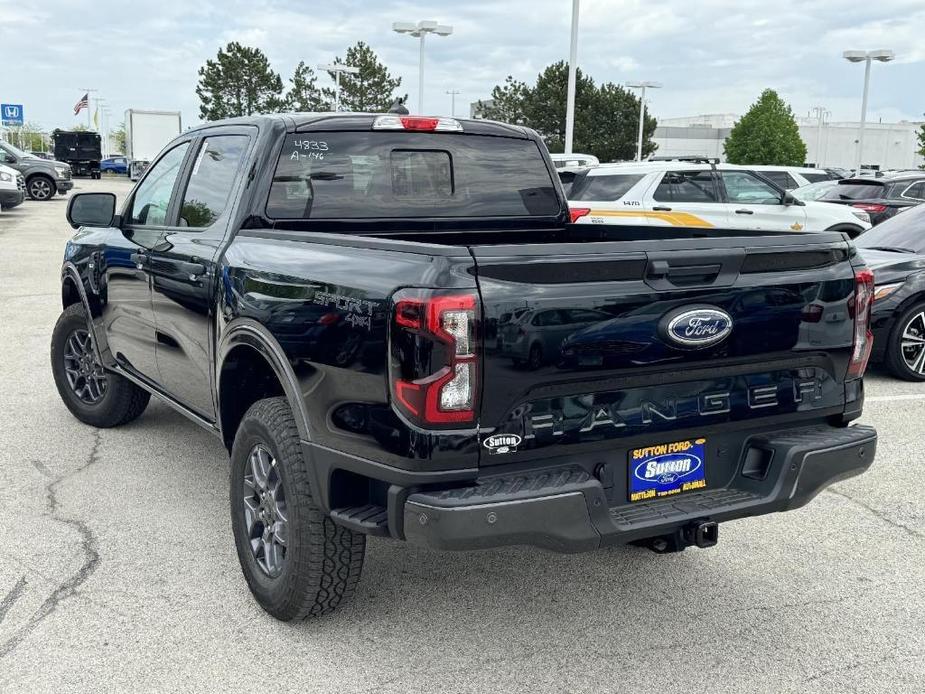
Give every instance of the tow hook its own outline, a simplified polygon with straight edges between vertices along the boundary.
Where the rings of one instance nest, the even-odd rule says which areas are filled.
[[[676,530],[670,534],[632,543],[649,548],[656,553],[664,554],[683,551],[688,546],[695,545],[700,548],[706,548],[714,546],[718,543],[718,523],[713,521],[697,521]]]

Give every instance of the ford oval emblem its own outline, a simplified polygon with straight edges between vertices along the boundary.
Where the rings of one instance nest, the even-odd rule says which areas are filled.
[[[707,347],[719,343],[729,335],[732,329],[733,323],[732,317],[725,311],[717,307],[692,307],[668,314],[665,329],[666,337],[672,342],[679,346],[690,349],[697,349]]]

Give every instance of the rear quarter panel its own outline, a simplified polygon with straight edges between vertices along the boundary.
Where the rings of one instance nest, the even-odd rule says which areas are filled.
[[[402,287],[475,288],[471,256],[463,249],[449,249],[450,254],[429,254],[425,251],[403,252],[377,247],[376,241],[355,238],[343,245],[318,239],[324,235],[260,231],[239,232],[224,255],[219,271],[218,321],[219,341],[238,323],[247,319],[262,324],[281,348],[298,383],[311,441],[327,448],[409,470],[431,470],[473,466],[477,457],[478,445],[476,431],[434,434],[416,430],[399,418],[389,404],[387,345],[392,294]]]

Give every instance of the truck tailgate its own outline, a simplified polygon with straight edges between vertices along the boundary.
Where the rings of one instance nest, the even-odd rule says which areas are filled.
[[[860,399],[860,386],[845,388],[852,347],[855,280],[851,247],[839,233],[799,236],[738,237],[472,247],[483,311],[484,366],[481,405],[482,465],[626,448],[734,430],[742,420],[771,425],[798,419],[805,422],[845,412],[847,400]],[[518,446],[493,446],[489,436],[515,433]]]

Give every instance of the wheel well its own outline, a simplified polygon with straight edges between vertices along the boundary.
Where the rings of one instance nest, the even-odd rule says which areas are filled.
[[[285,395],[284,390],[273,369],[264,357],[253,348],[245,345],[239,345],[230,351],[223,362],[220,374],[219,407],[222,435],[226,447],[230,452],[239,423],[248,409],[256,402],[265,398]]]
[[[36,173],[29,174],[26,178],[26,183],[27,183],[37,177],[41,177],[45,178],[54,183],[54,178],[50,175],[44,172],[34,172]]]
[[[72,277],[67,277],[63,280],[62,287],[62,308],[66,308],[81,301],[80,294]]]

